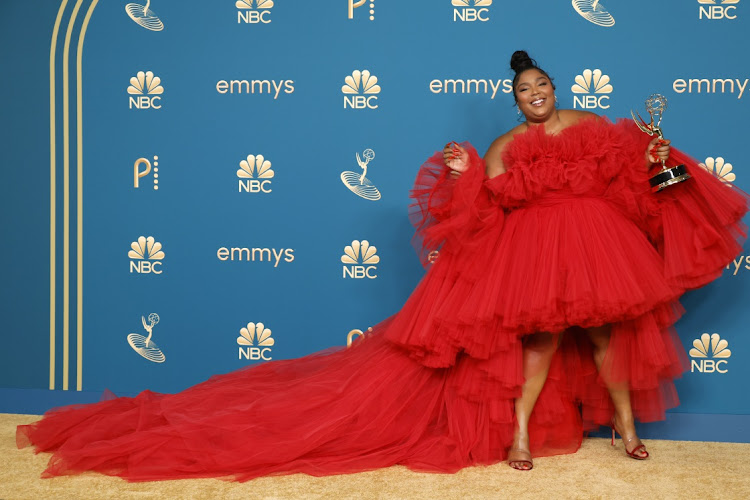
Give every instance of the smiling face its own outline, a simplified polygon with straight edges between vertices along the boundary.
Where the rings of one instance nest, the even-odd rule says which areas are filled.
[[[528,69],[519,75],[514,91],[518,107],[525,116],[528,122],[543,122],[555,112],[555,96],[553,84],[547,76],[537,69]]]

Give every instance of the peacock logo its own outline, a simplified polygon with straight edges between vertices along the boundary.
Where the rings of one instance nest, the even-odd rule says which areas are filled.
[[[609,76],[605,74],[599,69],[585,69],[583,72],[575,77],[575,82],[570,89],[574,94],[574,108],[591,109],[595,108],[608,109],[609,94],[614,90]]]
[[[360,279],[364,278],[373,279],[377,278],[377,269],[376,264],[380,263],[380,258],[377,254],[377,249],[366,240],[355,240],[349,245],[345,246],[344,253],[340,259],[343,264],[343,278],[351,278]]]
[[[271,13],[270,9],[274,6],[274,0],[236,0],[235,6],[238,10],[237,17],[238,24],[244,23],[247,24],[267,24],[271,23]]]
[[[345,77],[345,83],[341,89],[344,96],[344,109],[350,108],[353,109],[378,109],[378,95],[381,91],[381,87],[378,83],[378,78],[366,70],[356,70],[350,75]]]
[[[262,323],[249,322],[246,326],[240,329],[240,334],[237,338],[237,343],[239,347],[239,359],[256,360],[271,360],[271,348],[275,343],[271,330]]]
[[[130,78],[129,85],[126,92],[130,95],[129,100],[129,109],[161,109],[162,105],[161,100],[164,89],[161,83],[161,79],[151,71],[139,71],[135,76]]]
[[[271,162],[262,155],[249,155],[239,163],[240,168],[235,172],[239,180],[238,192],[259,193],[269,193],[272,191],[271,186],[271,180],[275,175]]]
[[[236,8],[241,9],[254,9],[252,8],[261,9],[271,9],[274,5],[274,0],[237,0],[235,3]]]
[[[125,10],[130,18],[139,25],[146,29],[153,31],[161,31],[164,29],[164,25],[157,15],[149,8],[151,1],[147,0],[145,6],[140,4],[132,3],[126,5]]]
[[[614,27],[615,21],[613,17],[600,2],[599,0],[572,0],[572,5],[576,12],[582,17],[592,23],[602,27]]]
[[[151,71],[138,71],[135,77],[131,77],[130,84],[127,89],[128,94],[135,95],[163,95],[164,89],[161,83],[161,79]]]
[[[691,359],[691,372],[710,373],[727,373],[728,360],[732,354],[727,340],[721,338],[718,333],[709,334],[704,332],[700,338],[694,340],[692,344],[693,346],[689,352]]]
[[[736,180],[736,175],[732,172],[733,168],[732,164],[725,161],[724,157],[706,157],[705,162],[698,164],[703,168],[719,177],[724,183],[731,184]]]
[[[483,7],[492,5],[492,0],[451,0],[452,6],[457,7]]]
[[[154,326],[159,323],[161,317],[156,313],[149,313],[148,320],[142,316],[142,324],[148,335],[147,337],[136,333],[132,333],[127,336],[127,341],[133,350],[147,360],[157,363],[163,363],[165,360],[165,355],[155,342],[152,339]]]
[[[162,262],[165,257],[165,253],[162,249],[162,244],[158,242],[151,236],[146,237],[140,236],[137,240],[131,243],[131,248],[128,252],[128,257],[131,259],[130,264],[130,272],[140,274],[162,274]]]
[[[352,192],[358,196],[367,200],[376,201],[381,198],[381,194],[377,188],[366,176],[369,164],[375,157],[375,152],[368,148],[363,151],[361,158],[358,152],[355,154],[358,165],[362,170],[361,172],[345,171],[341,173],[340,177],[344,185]]]

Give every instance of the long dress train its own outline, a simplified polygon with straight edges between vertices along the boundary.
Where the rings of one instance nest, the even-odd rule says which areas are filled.
[[[515,427],[513,404],[523,385],[522,352],[524,337],[535,332],[565,333],[530,421],[531,450],[534,456],[574,452],[580,445],[584,430],[609,422],[613,413],[605,382],[627,382],[635,415],[641,421],[664,419],[664,410],[679,404],[672,380],[685,369],[687,358],[671,326],[683,312],[677,298],[687,290],[709,283],[740,251],[748,198],[673,148],[669,161],[686,164],[693,179],[658,193],[651,193],[642,157],[649,138],[625,121],[584,120],[556,135],[546,135],[542,125],[515,136],[504,152],[505,174],[486,180],[483,162],[472,148],[470,170],[453,180],[438,153],[420,168],[414,189],[412,213],[427,273],[399,313],[381,323],[350,348],[331,349],[293,360],[275,361],[221,375],[176,394],[143,393],[84,406],[53,409],[40,421],[17,429],[17,444],[53,453],[44,477],[90,470],[138,481],[193,477],[225,477],[242,481],[265,475],[301,472],[316,475],[356,472],[398,464],[420,471],[452,472],[470,465],[504,461]],[[597,372],[583,328],[612,324],[611,339],[601,371]],[[428,264],[428,256],[439,248],[434,264]]]

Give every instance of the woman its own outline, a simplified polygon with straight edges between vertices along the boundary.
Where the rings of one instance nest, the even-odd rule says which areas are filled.
[[[300,472],[319,475],[353,472],[400,464],[416,470],[451,472],[470,465],[495,463],[509,457],[512,467],[529,470],[532,456],[575,452],[580,445],[584,429],[611,423],[622,434],[627,454],[637,459],[649,456],[635,435],[633,415],[643,420],[663,418],[665,408],[677,404],[671,380],[683,370],[684,355],[670,328],[680,313],[677,296],[716,277],[739,250],[736,240],[743,235],[740,220],[746,211],[745,197],[692,163],[687,164],[693,179],[657,195],[650,192],[646,164],[670,154],[668,143],[658,145],[632,126],[615,125],[582,113],[555,110],[553,82],[522,53],[514,54],[516,100],[527,121],[492,144],[484,161],[468,146],[448,150],[448,161],[461,175],[454,175],[438,153],[421,168],[415,185],[413,213],[425,263],[435,261],[399,313],[381,323],[349,349],[333,349],[294,360],[274,361],[216,377],[171,396],[144,391],[137,398],[119,398],[81,407],[52,410],[39,423],[19,427],[16,442],[54,453],[44,477],[93,470],[137,481],[193,477],[229,476],[240,481],[264,475]]]
[[[502,156],[515,136],[526,132],[532,127],[544,126],[544,135],[554,136],[585,119],[598,119],[597,115],[586,111],[558,110],[554,84],[548,74],[536,65],[526,52],[518,51],[512,56],[511,67],[515,73],[513,84],[514,96],[519,114],[523,114],[526,121],[495,140],[488,150],[484,158],[487,177],[493,179],[507,171]],[[530,470],[533,466],[530,452],[528,424],[534,405],[544,385],[552,358],[560,337],[543,331],[525,336],[523,362],[525,379],[520,397],[515,400],[516,427],[508,457],[510,466],[520,470]],[[612,418],[613,436],[616,429],[622,437],[627,455],[636,459],[646,459],[649,455],[636,433],[628,386],[625,382],[615,383],[610,381],[607,386],[615,411]],[[585,331],[593,346],[593,355],[597,368],[601,369],[610,339],[611,324],[589,326]],[[454,176],[468,168],[469,153],[462,146],[447,144],[444,153],[445,162],[451,169]],[[644,156],[644,171],[653,164],[667,160],[669,153],[669,141],[663,141],[656,137],[648,143]]]

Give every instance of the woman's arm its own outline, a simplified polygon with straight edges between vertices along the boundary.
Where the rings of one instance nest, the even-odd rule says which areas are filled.
[[[484,157],[485,165],[485,172],[488,178],[493,178],[506,172],[505,166],[502,160],[502,153],[505,147],[512,139],[512,131],[495,139],[488,149]]]

